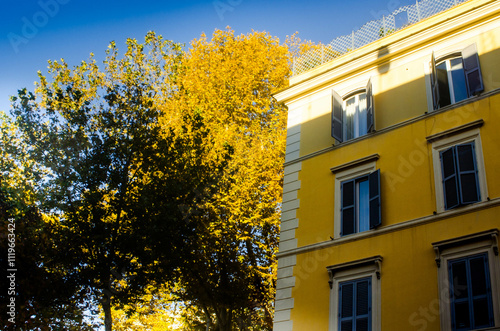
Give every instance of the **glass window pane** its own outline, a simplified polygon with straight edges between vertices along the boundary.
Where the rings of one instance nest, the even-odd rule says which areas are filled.
[[[456,329],[470,328],[470,324],[469,307],[468,300],[464,302],[456,303],[455,306],[455,323]]]
[[[357,183],[358,197],[358,204],[357,208],[358,212],[358,222],[359,228],[358,232],[366,231],[369,230],[369,182],[367,178]]]
[[[445,180],[444,184],[445,196],[446,207],[447,209],[455,207],[458,205],[458,194],[456,182],[456,177],[452,177],[449,179]]]
[[[461,172],[466,171],[471,171],[475,170],[475,167],[473,153],[474,153],[473,146],[470,144],[465,144],[461,145],[457,145],[458,160],[459,168]]]
[[[352,325],[352,321],[350,319],[349,321],[345,321],[341,322],[341,331],[353,331]]]
[[[478,196],[476,176],[475,173],[471,173],[467,174],[463,174],[460,176],[462,200],[463,204],[476,202],[479,200]]]
[[[445,179],[449,177],[451,175],[455,174],[455,167],[454,158],[453,147],[441,152],[442,163],[443,165],[443,178]]]
[[[453,89],[455,97],[455,103],[460,101],[468,98],[467,85],[466,87],[465,75],[462,62],[462,58],[460,57],[458,58],[450,59],[451,73],[453,84]]]
[[[436,73],[438,82],[440,99],[440,106],[442,107],[451,104],[450,93],[449,89],[448,76],[446,66],[446,62],[443,62],[437,65],[436,66]]]
[[[490,312],[487,298],[485,297],[483,298],[474,300],[473,302],[474,320],[474,328],[490,326],[490,319],[489,312]]]
[[[487,279],[485,271],[485,265],[484,256],[478,256],[480,257],[471,258],[470,263],[470,271],[472,290],[472,295],[474,296],[483,295],[487,293]]]
[[[367,331],[369,330],[368,323],[369,325],[368,319],[369,318],[361,318],[356,320],[356,331]]]
[[[356,102],[355,97],[349,98],[346,102],[344,113],[344,120],[346,140],[352,139],[355,137],[354,130],[355,121],[356,109]]]
[[[467,277],[466,261],[460,261],[458,262],[453,262],[451,267],[452,287],[450,290],[454,291],[453,292],[455,299],[468,298]]]

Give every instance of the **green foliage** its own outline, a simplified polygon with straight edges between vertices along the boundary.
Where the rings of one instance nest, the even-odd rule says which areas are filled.
[[[56,218],[43,215],[38,208],[36,196],[41,193],[36,191],[35,183],[41,180],[44,173],[43,168],[30,157],[31,149],[22,139],[18,128],[12,120],[4,114],[0,112],[0,233],[15,235],[15,246],[8,246],[13,242],[5,239],[0,242],[1,251],[6,253],[1,257],[2,265],[7,266],[7,252],[10,247],[15,249],[13,264],[9,269],[16,269],[15,277],[16,289],[16,327],[29,330],[39,328],[79,330],[91,329],[83,319],[84,299],[77,291],[77,284],[60,267],[56,258],[58,229]],[[4,290],[0,294],[0,304],[6,308],[11,296],[7,290],[11,286],[4,268],[0,282]],[[14,329],[14,324],[8,321],[9,315],[1,314],[0,324],[4,330]],[[21,94],[26,95],[24,89]]]
[[[170,82],[181,58],[179,46],[149,33],[144,45],[128,39],[126,53],[119,60],[116,45],[111,42],[102,70],[92,58],[70,70],[65,62],[49,62],[50,81],[40,73],[35,95],[22,89],[14,100],[14,115],[32,159],[46,170],[45,177],[35,182],[35,190],[45,194],[37,197],[37,203],[42,213],[57,217],[57,237],[55,257],[65,272],[65,277],[74,281],[78,286],[74,293],[86,293],[86,300],[98,302],[104,311],[106,329],[111,330],[111,304],[127,304],[144,292],[147,285],[159,281],[163,282],[172,279],[183,255],[184,244],[194,233],[195,226],[183,217],[182,206],[191,205],[196,197],[192,192],[200,186],[208,187],[212,177],[216,176],[219,163],[200,163],[199,155],[204,154],[204,144],[207,134],[201,117],[186,115],[177,121],[179,128],[159,126],[160,115],[167,116],[160,107],[174,90]]]
[[[27,261],[33,266],[22,266],[31,272],[23,276],[28,295],[27,311],[36,316],[35,329],[44,319],[52,329],[86,328],[82,311],[100,308],[107,330],[111,330],[113,314],[117,330],[133,329],[240,330],[271,330],[277,266],[275,255],[277,250],[286,135],[286,109],[272,97],[272,93],[287,86],[293,47],[303,48],[297,38],[287,47],[264,32],[235,36],[232,30],[217,31],[209,42],[205,36],[193,41],[187,53],[180,46],[149,32],[143,44],[129,38],[125,52],[121,58],[115,44],[111,43],[102,67],[98,66],[93,57],[72,68],[64,61],[49,61],[49,78],[40,73],[35,93],[23,89],[13,98],[14,122],[2,117],[0,172],[2,176],[0,201],[3,215],[14,215],[23,226],[19,235],[33,253]],[[26,285],[30,282],[59,290],[38,292]]]

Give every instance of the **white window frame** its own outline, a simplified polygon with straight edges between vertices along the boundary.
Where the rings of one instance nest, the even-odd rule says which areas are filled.
[[[453,146],[474,141],[475,146],[476,160],[476,164],[478,175],[480,198],[479,202],[487,200],[488,194],[483,156],[479,127],[465,132],[454,134],[450,136],[445,136],[432,142],[432,153],[435,184],[436,208],[438,213],[445,212],[445,205],[442,178],[442,173],[440,157],[440,152]]]
[[[475,255],[483,253],[487,253],[490,278],[494,320],[496,328],[500,327],[500,260],[498,255],[498,244],[497,240],[498,229],[495,234],[491,239],[485,236],[485,238],[471,243],[471,238],[475,235],[465,236],[462,242],[465,244],[460,244],[460,239],[451,247],[442,249],[438,248],[439,243],[433,245],[437,255],[436,260],[438,263],[438,282],[441,323],[441,330],[446,331],[451,330],[451,316],[450,297],[449,288],[450,290],[448,267],[448,261]]]
[[[463,42],[461,43],[452,45],[436,51],[431,53],[435,61],[434,65],[440,63],[448,59],[456,57],[461,57],[463,63],[463,51],[470,46],[475,45],[477,43]],[[457,104],[451,101],[451,104],[434,110],[434,104],[432,86],[432,78],[433,67],[432,69],[433,62],[428,60],[423,62],[426,79],[425,78],[427,100],[428,110],[429,113],[437,111],[451,106]],[[470,96],[468,98],[459,102],[465,102],[472,97]],[[465,64],[463,69],[465,72]],[[479,55],[478,53],[475,54]],[[480,60],[479,63],[480,66]]]
[[[371,305],[372,311],[371,322],[372,320],[371,331],[381,331],[381,270],[380,271],[382,258],[378,256],[375,257],[369,258],[340,265],[327,267],[330,274],[330,292],[329,331],[338,331],[339,289],[339,284],[343,282],[359,279],[366,278],[371,278],[371,296],[372,300]]]
[[[466,85],[465,78],[465,72],[463,68],[463,58],[461,54],[452,54],[452,55],[436,61],[436,69],[437,71],[437,66],[441,64],[441,63],[445,63],[448,82],[448,88],[450,96],[450,105],[454,104],[458,102],[456,99],[455,93],[454,82],[452,74],[451,61],[458,58],[461,59],[462,63],[462,71],[464,74],[464,81]],[[465,86],[466,91],[467,90],[467,86]]]
[[[376,160],[374,161],[370,161],[357,166],[349,167],[349,168],[335,173],[335,188],[334,211],[334,239],[341,238],[342,219],[341,208],[341,183],[345,181],[368,175],[376,170]],[[366,231],[354,233],[348,236],[354,236],[374,230],[368,230]]]

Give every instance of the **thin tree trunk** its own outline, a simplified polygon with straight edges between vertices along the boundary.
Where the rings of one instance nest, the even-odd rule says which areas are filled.
[[[111,300],[110,296],[106,293],[105,292],[104,297],[102,303],[104,314],[104,321],[105,331],[112,331],[112,323],[111,304]]]
[[[206,324],[206,331],[209,331],[210,329],[211,321],[211,317],[208,311],[204,306],[203,309],[203,310],[206,316],[207,321]]]

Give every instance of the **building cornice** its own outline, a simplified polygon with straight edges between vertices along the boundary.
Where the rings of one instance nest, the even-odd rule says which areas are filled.
[[[342,56],[291,79],[291,86],[273,95],[280,102],[287,102],[301,95],[337,80],[342,77],[361,71],[365,71],[382,64],[403,54],[408,54],[410,50],[414,50],[434,44],[442,37],[448,35],[453,31],[462,30],[469,25],[484,21],[489,17],[500,12],[500,2],[493,0],[478,0],[464,3],[456,7],[431,17],[425,20]]]

